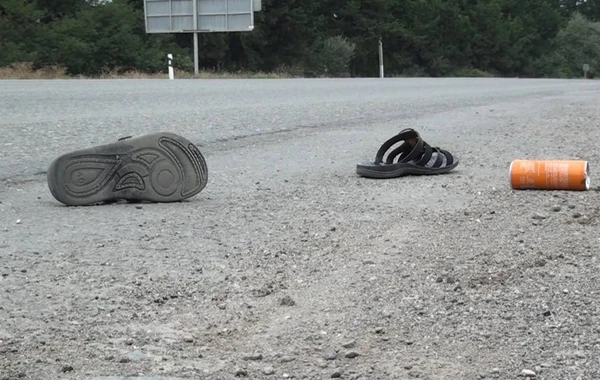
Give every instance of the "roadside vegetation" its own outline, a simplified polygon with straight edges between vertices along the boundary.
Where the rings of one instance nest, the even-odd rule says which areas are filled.
[[[386,76],[466,76],[475,77],[490,76],[576,78],[583,76],[583,64],[589,64],[588,77],[593,77],[600,66],[600,6],[591,1],[561,0],[351,0],[262,0],[262,10],[255,15],[255,31],[246,33],[213,33],[200,35],[199,60],[202,78],[365,77],[377,76],[379,72],[378,41],[383,40]],[[166,53],[172,53],[177,78],[193,77],[192,36],[188,34],[146,34],[144,26],[143,0],[1,0],[0,5],[0,78],[165,78],[167,71]]]

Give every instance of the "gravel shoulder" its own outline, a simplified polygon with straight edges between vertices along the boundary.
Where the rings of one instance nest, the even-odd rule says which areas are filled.
[[[375,83],[342,81],[225,82],[231,87],[209,84],[201,92],[182,80],[181,93],[196,91],[217,103],[169,101],[142,124],[133,125],[165,82],[142,85],[108,82],[100,102],[114,111],[101,119],[96,108],[80,113],[67,105],[63,113],[50,102],[29,114],[15,101],[0,126],[7,135],[0,171],[0,379],[187,379],[282,378],[305,379],[509,379],[533,371],[539,379],[591,379],[600,377],[598,326],[600,189],[595,182],[600,157],[597,98],[600,88],[591,81],[409,81],[386,82],[379,95],[359,95]],[[209,166],[209,184],[198,196],[178,204],[118,204],[96,207],[64,208],[48,192],[43,172],[48,159],[61,150],[163,128],[170,122],[201,147]],[[452,151],[462,162],[453,174],[372,181],[353,174],[357,162],[372,159],[380,144],[404,126],[418,129],[426,141]],[[590,161],[593,189],[587,192],[511,191],[507,169],[514,158],[583,158]],[[8,83],[10,96],[37,101],[43,97],[25,85]],[[59,86],[40,81],[41,93],[65,96]],[[126,92],[138,111],[115,104]],[[81,97],[85,88],[78,88],[68,96]],[[255,105],[242,106],[262,92]],[[248,93],[227,102],[237,91]]]

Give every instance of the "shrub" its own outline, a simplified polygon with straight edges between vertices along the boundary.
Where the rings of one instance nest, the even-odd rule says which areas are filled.
[[[311,62],[310,67],[313,75],[333,77],[342,77],[349,76],[350,72],[349,68],[350,64],[356,53],[356,44],[341,36],[330,37],[318,42],[313,50],[313,55],[309,61]]]
[[[583,64],[589,64],[590,70],[587,77],[593,77],[596,71],[600,70],[600,23],[590,21],[583,16],[575,13],[565,28],[559,32],[553,42],[553,53],[540,58],[536,63],[536,69],[544,76],[553,76],[574,78],[583,76]]]

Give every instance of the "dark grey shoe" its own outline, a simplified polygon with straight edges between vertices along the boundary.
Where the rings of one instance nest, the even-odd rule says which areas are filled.
[[[208,170],[204,157],[195,145],[182,136],[166,132],[145,135],[140,137],[123,139],[114,143],[92,147],[68,153],[58,157],[50,165],[47,176],[49,189],[56,199],[66,205],[85,205],[122,200],[134,202],[146,201],[151,202],[177,202],[194,196],[203,190],[207,183]]]

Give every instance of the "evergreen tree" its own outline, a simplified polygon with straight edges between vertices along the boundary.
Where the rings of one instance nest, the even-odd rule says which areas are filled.
[[[202,69],[226,71],[286,71],[301,75],[378,76],[378,40],[383,40],[386,73],[390,75],[427,75],[431,76],[464,75],[487,72],[495,75],[520,76],[573,76],[575,63],[566,63],[562,58],[567,50],[573,54],[585,48],[585,58],[593,63],[597,59],[594,42],[584,46],[575,41],[590,41],[577,33],[589,33],[595,39],[596,23],[600,18],[600,3],[595,1],[567,0],[262,0],[262,11],[255,13],[255,29],[251,32],[199,34],[199,62]],[[138,70],[146,72],[165,71],[166,53],[176,54],[175,65],[190,70],[192,66],[192,36],[188,34],[147,34],[144,25],[144,0],[1,0],[0,5],[0,67],[18,62],[32,62],[36,68],[61,64],[72,74],[94,75],[106,70]],[[552,65],[560,65],[564,69],[555,69]]]

